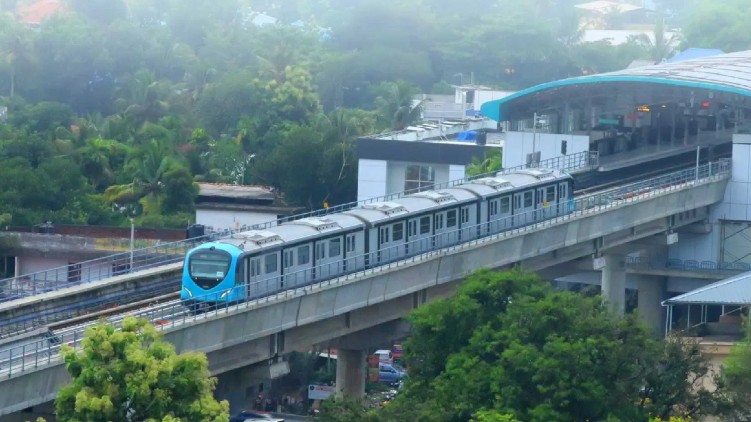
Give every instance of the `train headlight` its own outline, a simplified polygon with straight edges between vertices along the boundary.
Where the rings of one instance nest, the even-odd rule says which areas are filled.
[[[183,290],[187,293],[189,297],[193,297],[193,295],[191,291],[186,287],[183,287]]]
[[[223,299],[227,297],[232,291],[232,289],[228,289],[230,290],[227,290],[221,294],[220,299]]]

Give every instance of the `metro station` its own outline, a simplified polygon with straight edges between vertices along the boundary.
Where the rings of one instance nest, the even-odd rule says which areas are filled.
[[[729,154],[733,133],[748,133],[751,103],[751,50],[657,65],[632,68],[609,73],[590,75],[546,83],[523,90],[504,98],[484,103],[481,110],[483,115],[506,125],[508,132],[527,132],[533,129],[539,134],[582,135],[589,137],[589,150],[599,152],[599,171],[607,171],[687,153],[696,153],[697,147],[701,147],[702,161]],[[566,154],[566,144],[549,146],[542,144],[536,147],[544,160],[547,155]]]

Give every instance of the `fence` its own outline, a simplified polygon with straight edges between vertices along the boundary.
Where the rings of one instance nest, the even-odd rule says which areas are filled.
[[[536,222],[538,210],[508,218],[520,218],[531,223],[516,227],[512,224],[512,228],[501,232],[481,234],[488,223],[467,227],[410,242],[407,248],[402,245],[347,258],[347,265],[342,261],[235,287],[230,290],[247,294],[252,300],[241,302],[226,302],[211,308],[209,315],[222,313],[277,299],[301,289],[308,291],[324,286],[337,285],[367,275],[372,275],[468,247],[547,228],[577,218],[597,214],[672,192],[714,182],[730,176],[730,160],[722,160],[699,167],[698,175],[695,169],[683,170],[618,189],[595,195],[597,206],[589,206],[588,197],[574,200],[573,212]],[[58,355],[61,342],[77,347],[86,329],[82,327],[72,332],[67,332],[65,338],[45,339],[6,349],[0,351],[0,373],[9,377],[13,374],[35,369],[41,364],[51,363],[51,355]],[[180,302],[176,301],[138,311],[139,315],[146,317],[163,329],[174,327],[199,318],[205,318],[206,314],[191,315]],[[375,255],[380,253],[379,266],[362,270],[369,262],[373,262]],[[315,280],[315,274],[336,274],[328,280]],[[217,301],[219,293],[200,297],[207,301]],[[505,225],[503,220],[492,221],[500,229]],[[425,245],[432,245],[434,249],[424,250]],[[469,233],[469,237],[462,237],[461,232]]]

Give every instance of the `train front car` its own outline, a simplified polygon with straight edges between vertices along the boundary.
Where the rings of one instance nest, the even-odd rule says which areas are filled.
[[[243,293],[242,288],[236,290],[236,278],[238,257],[244,252],[238,247],[231,244],[219,242],[211,242],[192,249],[186,255],[183,267],[181,294],[181,299],[184,305],[193,311],[198,311],[211,308],[219,303],[235,302],[243,299]]]

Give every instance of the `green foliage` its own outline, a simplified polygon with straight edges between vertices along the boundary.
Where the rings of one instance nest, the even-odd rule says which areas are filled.
[[[435,302],[416,309],[409,317],[413,325],[413,334],[404,347],[410,375],[405,391],[380,415],[386,420],[459,421],[474,417],[489,420],[512,417],[527,421],[618,420],[629,421],[646,420],[649,415],[674,416],[676,412],[697,415],[710,410],[711,395],[697,380],[706,373],[706,362],[692,345],[656,340],[634,314],[619,319],[606,309],[600,297],[585,297],[575,293],[554,291],[549,285],[530,274],[516,271],[501,273],[481,269],[468,278],[460,287],[455,297]]]
[[[473,157],[471,164],[466,168],[466,176],[475,176],[501,170],[502,168],[502,152],[500,148],[493,148],[486,152],[483,160],[482,161],[475,157]]]
[[[115,422],[122,421],[228,421],[228,402],[216,402],[212,394],[217,380],[210,377],[206,355],[195,353],[176,355],[173,346],[163,341],[160,334],[146,320],[127,317],[122,323],[122,329],[118,330],[107,324],[101,323],[87,329],[80,353],[64,345],[62,352],[66,367],[72,378],[72,383],[60,389],[56,402],[57,419],[64,422],[106,420]]]
[[[731,422],[738,421],[746,421],[751,415],[751,336],[748,326],[746,337],[734,345],[729,355],[723,363],[723,367],[718,378],[717,383],[722,395],[722,401],[719,412],[723,419]]]

